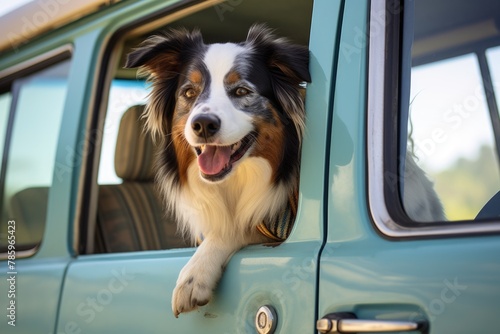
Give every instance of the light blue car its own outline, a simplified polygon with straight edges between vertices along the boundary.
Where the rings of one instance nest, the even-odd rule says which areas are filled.
[[[0,19],[0,212],[0,333],[32,334],[137,333],[422,333],[441,334],[500,333],[500,1],[494,0],[258,0],[80,1],[36,0]],[[309,46],[311,82],[306,88],[307,125],[302,150],[298,213],[290,238],[276,248],[253,244],[233,255],[210,303],[176,319],[169,306],[177,276],[195,250],[176,234],[175,222],[164,210],[156,195],[150,170],[152,152],[138,120],[150,88],[135,70],[123,68],[126,54],[148,36],[171,27],[200,28],[207,42],[243,41],[250,25],[262,21],[293,42]],[[446,219],[435,220],[424,215],[425,208],[410,212],[405,209],[419,200],[424,183],[405,184],[412,177],[409,158],[424,171],[437,195],[431,204],[443,207]]]

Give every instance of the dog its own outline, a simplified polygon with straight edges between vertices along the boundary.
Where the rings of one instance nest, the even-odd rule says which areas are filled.
[[[152,89],[145,111],[146,127],[158,141],[160,147],[157,162],[156,181],[167,207],[175,213],[181,230],[189,234],[193,240],[202,237],[202,241],[194,254],[179,274],[172,298],[172,311],[176,317],[208,303],[228,261],[235,252],[250,244],[283,241],[287,237],[294,219],[299,173],[300,152],[305,124],[305,113],[302,83],[311,81],[309,70],[309,52],[307,48],[276,36],[273,30],[262,24],[256,24],[249,29],[246,41],[239,43],[205,44],[199,31],[182,29],[172,30],[149,38],[127,56],[126,68],[139,68],[152,84]]]
[[[181,231],[191,236],[193,243],[199,238],[203,239],[193,256],[180,272],[172,298],[172,311],[176,317],[208,303],[228,261],[235,252],[249,244],[283,242],[289,234],[295,218],[299,175],[300,151],[305,125],[305,113],[302,83],[311,81],[309,70],[309,53],[307,48],[278,37],[266,25],[255,25],[250,28],[246,39],[243,43],[205,44],[199,31],[173,30],[149,38],[127,56],[126,68],[139,68],[152,84],[152,90],[145,109],[146,127],[159,142],[156,181],[168,209],[175,213]],[[442,207],[430,181],[408,153],[405,162],[403,203],[409,217],[418,221],[436,221],[445,220]]]

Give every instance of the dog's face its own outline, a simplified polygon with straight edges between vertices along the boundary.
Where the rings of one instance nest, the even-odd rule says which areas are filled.
[[[175,116],[182,118],[179,123],[183,125],[184,136],[186,140],[196,153],[201,176],[207,181],[218,181],[225,178],[239,161],[250,154],[264,128],[275,127],[279,123],[279,117],[267,98],[259,94],[255,84],[249,80],[249,65],[244,58],[246,51],[244,47],[233,44],[215,44],[208,46],[201,60],[196,60],[188,68],[185,76],[181,77],[179,87],[176,94],[177,100]]]
[[[253,26],[250,31],[246,42],[238,44],[229,43],[204,45],[199,32],[174,31],[166,35],[150,38],[141,47],[129,54],[126,67],[140,66],[148,73],[153,85],[151,97],[146,110],[147,124],[152,133],[164,137],[173,144],[180,180],[187,177],[185,171],[196,160],[201,177],[208,182],[219,182],[228,178],[232,171],[250,155],[266,158],[274,170],[274,179],[286,176],[288,168],[284,162],[290,155],[297,155],[303,130],[304,114],[303,103],[300,96],[300,82],[310,81],[308,69],[308,52],[306,48],[290,44],[281,39],[276,39],[264,26]]]

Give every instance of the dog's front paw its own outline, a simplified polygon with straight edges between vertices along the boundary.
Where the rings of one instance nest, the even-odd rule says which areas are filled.
[[[177,318],[180,313],[193,311],[199,306],[205,305],[210,301],[214,287],[211,282],[203,279],[204,275],[199,270],[196,272],[189,270],[189,264],[180,273],[176,286],[173,292],[172,301],[172,309],[175,317]]]

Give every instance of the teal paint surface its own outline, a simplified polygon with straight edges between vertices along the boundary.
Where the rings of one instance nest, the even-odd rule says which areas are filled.
[[[352,312],[362,319],[425,321],[430,323],[430,333],[498,333],[497,319],[500,312],[500,237],[496,235],[454,238],[440,238],[420,240],[388,240],[380,235],[372,223],[367,206],[366,151],[366,130],[367,42],[367,13],[369,6],[369,0],[346,1],[343,23],[335,97],[331,150],[331,177],[329,183],[328,242],[322,253],[320,264],[319,307],[319,318],[331,312]]]

